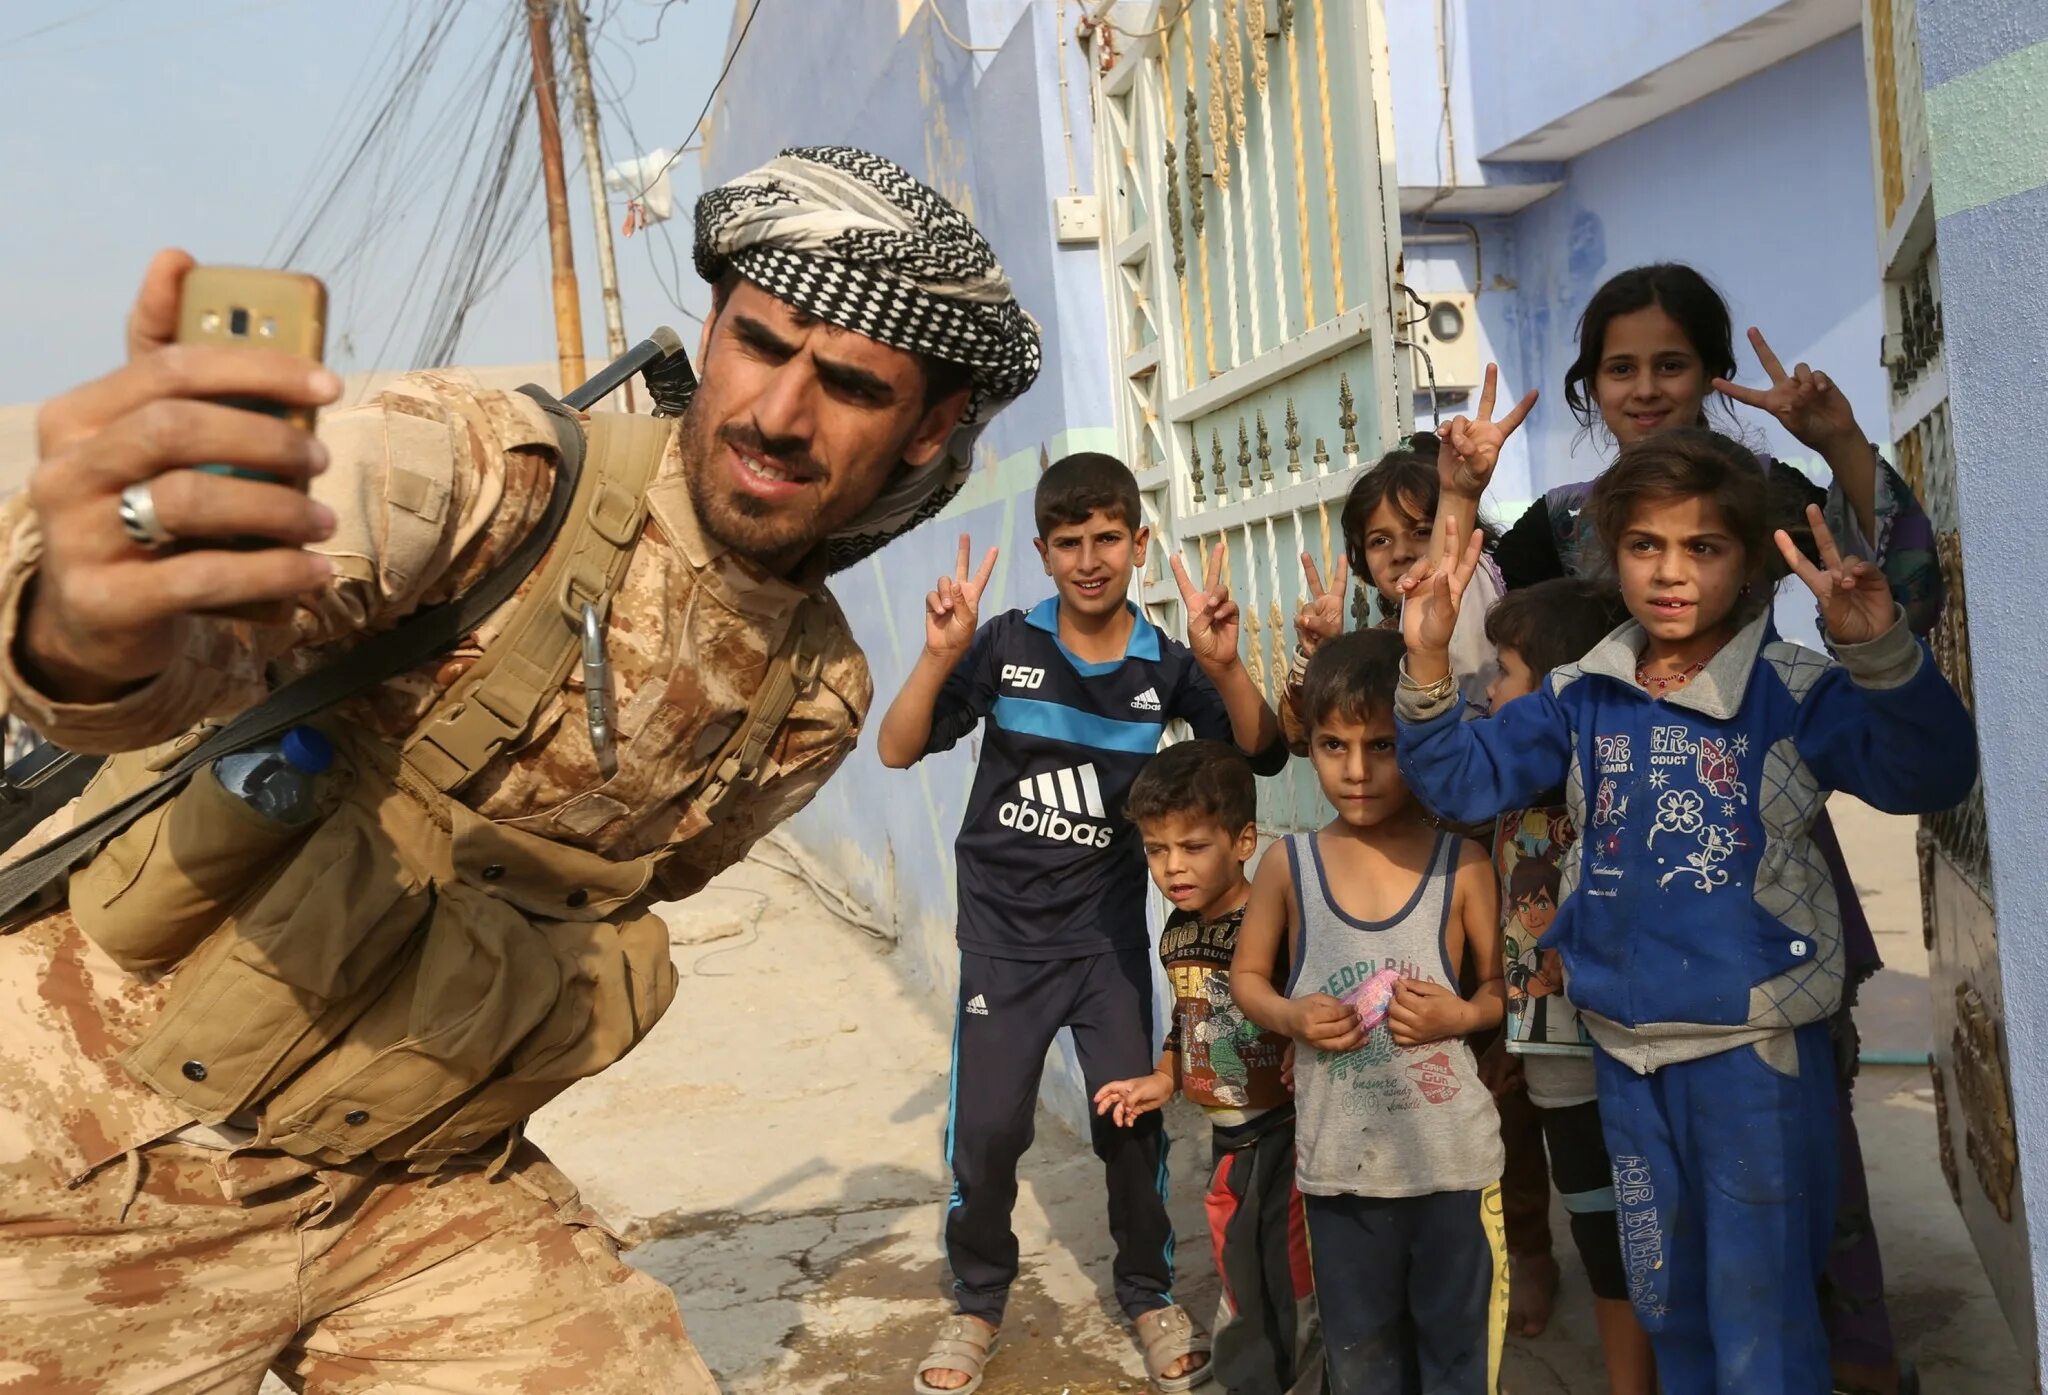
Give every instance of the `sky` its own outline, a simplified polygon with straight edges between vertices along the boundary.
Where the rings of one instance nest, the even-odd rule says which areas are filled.
[[[0,84],[13,115],[0,129],[0,168],[8,183],[0,220],[0,403],[37,400],[117,366],[124,315],[151,253],[180,245],[202,261],[263,266],[307,188],[332,174],[340,133],[379,100],[390,75],[377,61],[439,6],[437,0],[64,0],[53,6],[0,5]],[[684,141],[721,68],[735,0],[588,0],[606,163]],[[416,195],[401,206],[373,209],[363,196],[335,207],[323,232],[368,231],[372,257],[334,274],[334,236],[295,267],[330,279],[330,362],[345,370],[410,367],[424,301],[389,334],[401,287],[419,266],[423,234],[451,180],[453,150],[421,139],[393,152],[393,168],[414,170]],[[532,234],[501,283],[471,318],[457,358],[472,364],[528,364],[555,356],[548,248],[538,179],[518,190]],[[694,344],[695,325],[674,307],[663,280],[699,315],[708,295],[689,267],[689,211],[699,184],[694,152],[673,167],[677,215],[666,225],[617,243],[628,342],[667,322]],[[459,93],[462,70],[481,62],[512,27],[524,62],[524,0],[466,0],[451,27],[438,71],[424,83],[418,128]],[[589,198],[563,72],[563,125],[586,353],[593,368],[604,361],[605,339]],[[625,208],[611,202],[615,236]],[[530,113],[522,130],[537,143]]]

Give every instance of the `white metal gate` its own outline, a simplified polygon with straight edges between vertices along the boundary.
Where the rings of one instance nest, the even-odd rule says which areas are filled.
[[[1148,613],[1173,634],[1185,628],[1167,561],[1177,550],[1193,572],[1218,540],[1226,545],[1233,590],[1244,611],[1243,646],[1252,677],[1276,700],[1292,654],[1292,619],[1303,590],[1299,553],[1313,553],[1325,571],[1342,550],[1336,517],[1355,470],[1408,428],[1395,344],[1393,271],[1399,230],[1387,97],[1386,54],[1379,0],[1145,0],[1104,6],[1094,33],[1097,187],[1103,197],[1106,289],[1120,387],[1115,408],[1121,447],[1142,486],[1148,523],[1160,540],[1141,592]],[[1261,823],[1273,832],[1314,826],[1327,819],[1312,778],[1298,762],[1281,780],[1262,782]]]
[[[1933,1076],[1941,1161],[1948,1187],[1969,1227],[2004,1311],[2023,1350],[2035,1348],[2031,1271],[2004,1031],[2005,999],[1999,963],[1982,785],[1962,807],[1922,821],[1919,843],[1921,894],[1935,1018]],[[1943,346],[1940,275],[1915,0],[1865,0],[1864,31],[1886,310],[1884,360],[1890,378],[1891,432],[1901,473],[1923,498],[1934,529],[1948,603],[1932,644],[1942,669],[1974,711],[1969,632],[1956,500],[1956,465],[1949,425],[1947,370]]]

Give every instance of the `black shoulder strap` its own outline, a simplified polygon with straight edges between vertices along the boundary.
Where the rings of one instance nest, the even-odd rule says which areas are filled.
[[[318,713],[419,666],[456,645],[513,596],[555,540],[570,509],[583,463],[584,434],[575,413],[541,388],[530,386],[521,389],[550,414],[560,448],[560,463],[544,515],[498,567],[468,593],[418,613],[399,626],[366,639],[341,662],[303,676],[214,731],[154,781],[0,872],[0,918],[8,915],[85,856],[177,791],[193,774],[220,757],[268,741]]]

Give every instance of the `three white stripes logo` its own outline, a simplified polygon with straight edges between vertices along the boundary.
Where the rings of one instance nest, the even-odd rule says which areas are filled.
[[[1090,763],[1024,778],[1019,783],[1020,794],[1025,798],[1069,813],[1101,818],[1106,816],[1095,767]]]
[[[1008,830],[1083,847],[1107,848],[1115,837],[1115,827],[1110,823],[1089,821],[1109,819],[1095,767],[1088,763],[1022,778],[1016,786],[1021,798],[1004,801],[997,811],[998,822]]]
[[[1155,688],[1149,688],[1135,697],[1130,704],[1133,709],[1150,712],[1161,712],[1162,705]]]
[[[969,1014],[987,1016],[988,1010],[984,996],[977,994],[965,1004],[965,1012]]]

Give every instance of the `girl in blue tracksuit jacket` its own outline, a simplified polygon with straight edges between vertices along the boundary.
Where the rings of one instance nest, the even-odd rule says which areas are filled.
[[[1814,567],[1780,531],[1777,549],[1817,597],[1835,658],[1768,638],[1764,483],[1745,448],[1707,430],[1668,430],[1627,446],[1588,500],[1633,619],[1534,694],[1485,721],[1461,722],[1445,652],[1466,585],[1478,563],[1478,539],[1416,575],[1402,621],[1410,655],[1397,702],[1401,770],[1414,793],[1444,818],[1476,822],[1562,785],[1582,836],[1547,943],[1561,951],[1571,996],[1599,1044],[1599,1106],[1612,1157],[1630,1297],[1651,1334],[1665,1391],[1808,1395],[1831,1388],[1815,1288],[1831,1234],[1837,1155],[1827,1021],[1843,990],[1842,932],[1831,877],[1808,832],[1831,790],[1844,789],[1890,813],[1926,813],[1961,802],[1976,777],[1974,730],[1962,704],[1907,628],[1880,572],[1860,560],[1844,563],[1817,509],[1808,511],[1824,566]]]

